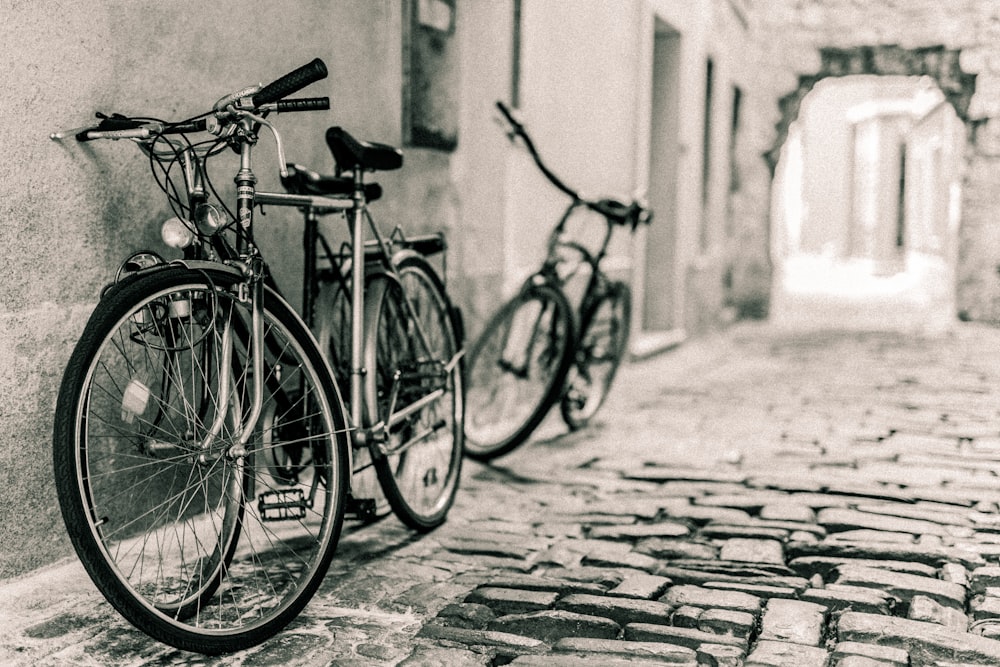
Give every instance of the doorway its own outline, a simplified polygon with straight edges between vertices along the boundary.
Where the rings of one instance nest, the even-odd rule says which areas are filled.
[[[668,344],[682,324],[680,311],[683,306],[680,290],[682,286],[676,269],[677,239],[677,196],[680,119],[680,88],[681,33],[657,17],[653,42],[649,166],[649,203],[655,214],[654,223],[644,230],[644,249],[642,255],[642,289],[639,328],[641,332],[633,351],[640,355],[643,347],[656,348]]]

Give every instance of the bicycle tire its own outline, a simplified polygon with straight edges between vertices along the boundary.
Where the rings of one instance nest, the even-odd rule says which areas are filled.
[[[583,316],[579,343],[576,348],[573,361],[568,371],[560,401],[560,412],[564,422],[572,430],[578,430],[586,426],[603,404],[609,392],[618,369],[626,353],[630,331],[631,309],[631,292],[627,284],[620,282],[613,282],[588,305]]]
[[[372,454],[379,481],[393,511],[406,526],[425,533],[443,523],[454,501],[459,483],[463,450],[464,391],[461,362],[453,362],[460,346],[455,312],[437,274],[420,255],[408,253],[394,259],[399,281],[386,274],[375,274],[366,291],[366,365],[373,370],[366,378],[367,404],[376,407],[370,418],[384,422],[388,417],[393,384],[397,382],[395,407],[398,413],[439,389],[441,396],[389,428],[385,451]],[[397,381],[393,378],[398,370],[401,374]],[[417,332],[418,325],[424,337]]]
[[[465,453],[473,459],[487,461],[508,453],[526,441],[542,421],[558,397],[571,361],[575,335],[575,322],[571,305],[560,290],[546,284],[530,284],[493,315],[471,347],[467,361],[467,380]]]
[[[70,539],[88,574],[109,603],[131,623],[157,640],[180,649],[207,654],[227,653],[256,645],[284,628],[312,598],[328,568],[341,532],[348,475],[348,446],[343,406],[315,340],[288,304],[269,290],[265,294],[265,414],[242,448],[238,447],[242,421],[251,403],[246,358],[251,328],[247,304],[239,298],[242,278],[226,269],[168,267],[132,276],[107,292],[97,306],[70,357],[58,395],[54,425],[53,458],[57,496]],[[262,452],[265,445],[283,450],[281,470]],[[218,424],[216,438],[206,436]]]
[[[323,350],[327,355],[345,402],[350,400],[351,354],[351,301],[349,292],[338,282],[322,282],[314,306],[315,323],[314,330]],[[383,491],[368,448],[360,447],[352,450],[351,496],[358,500],[370,500],[374,502],[373,515],[369,518],[361,515],[362,520],[378,521],[393,511]],[[350,281],[349,269],[345,280]]]

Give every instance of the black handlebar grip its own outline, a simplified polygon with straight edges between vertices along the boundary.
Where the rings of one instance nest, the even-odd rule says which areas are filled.
[[[311,62],[279,78],[266,86],[252,97],[252,102],[256,107],[279,100],[309,85],[326,77],[328,73],[325,63],[321,59],[317,58]]]
[[[317,98],[304,98],[278,101],[276,110],[280,113],[285,112],[310,111],[322,111],[330,109],[330,102],[328,97],[319,97]]]

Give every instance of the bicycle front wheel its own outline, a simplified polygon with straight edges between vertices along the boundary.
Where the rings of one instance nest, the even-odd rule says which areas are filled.
[[[376,277],[369,284],[366,294],[368,309],[366,320],[366,363],[371,370],[366,388],[368,405],[376,407],[378,420],[387,426],[387,442],[382,443],[383,451],[373,453],[375,468],[387,499],[402,523],[418,531],[428,531],[443,523],[454,501],[461,470],[464,407],[461,363],[457,355],[460,343],[454,314],[439,278],[422,257],[411,255],[395,262],[399,277],[398,282],[390,277]]]
[[[508,453],[526,440],[541,422],[558,396],[572,357],[574,334],[574,322],[571,306],[561,291],[546,285],[531,285],[506,304],[487,322],[482,333],[471,347],[467,364],[467,410],[465,452],[472,458],[485,461]]]
[[[627,284],[615,281],[587,307],[583,317],[580,340],[567,376],[560,402],[561,416],[569,428],[576,430],[585,427],[600,408],[607,396],[617,371],[626,353],[630,328],[631,308],[631,293]]]
[[[154,638],[181,649],[210,654],[229,652],[259,643],[291,622],[313,595],[328,568],[341,530],[347,475],[347,438],[342,405],[313,339],[286,302],[267,291],[263,316],[263,406],[253,431],[245,424],[254,397],[251,312],[238,276],[221,270],[171,267],[133,278],[112,289],[99,303],[72,354],[62,382],[56,409],[53,456],[57,493],[71,542],[98,589],[127,620]]]

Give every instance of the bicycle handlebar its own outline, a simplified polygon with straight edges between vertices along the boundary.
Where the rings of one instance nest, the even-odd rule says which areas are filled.
[[[636,199],[627,205],[613,199],[588,200],[566,184],[553,173],[542,160],[540,155],[522,123],[511,109],[501,101],[497,101],[496,105],[510,125],[512,135],[520,138],[539,169],[553,185],[579,203],[609,219],[620,224],[629,225],[634,229],[640,224],[647,224],[653,219],[652,211]]]
[[[324,62],[318,57],[309,63],[298,68],[274,81],[252,95],[252,102],[256,108],[272,102],[276,102],[301,89],[315,82],[326,78],[328,71]]]

